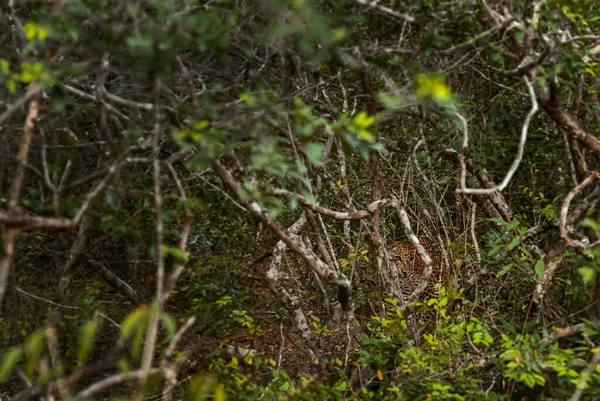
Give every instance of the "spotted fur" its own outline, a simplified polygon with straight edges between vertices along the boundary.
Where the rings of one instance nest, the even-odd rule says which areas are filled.
[[[402,290],[410,295],[421,279],[425,267],[417,251],[407,239],[399,242],[392,248],[391,253],[395,260],[399,273],[405,278]],[[421,243],[430,256],[432,261],[432,271],[426,291],[422,297],[427,298],[435,297],[436,293],[435,284],[441,281],[444,285],[448,285],[451,281],[450,275],[443,271],[440,255],[432,244],[427,241],[421,241]]]

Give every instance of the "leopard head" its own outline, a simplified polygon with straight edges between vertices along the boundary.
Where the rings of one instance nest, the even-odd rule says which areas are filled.
[[[396,264],[398,271],[402,277],[406,278],[409,286],[413,288],[418,284],[421,279],[425,267],[421,258],[416,249],[409,240],[404,240],[397,242],[391,250],[391,254]],[[440,258],[435,246],[431,241],[421,240],[421,243],[430,256],[432,261],[432,273],[430,277],[428,286],[425,295],[428,296],[435,296],[435,284],[441,279],[446,285],[449,280],[443,274],[441,262]]]

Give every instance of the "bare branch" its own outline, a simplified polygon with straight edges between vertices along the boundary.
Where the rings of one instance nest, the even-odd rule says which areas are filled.
[[[132,372],[122,373],[110,376],[95,383],[80,392],[75,396],[75,400],[84,400],[109,389],[130,381],[143,379],[149,375],[153,375],[162,372],[162,369],[155,368],[147,371],[141,370],[142,369]]]
[[[154,106],[150,103],[142,103],[130,100],[111,94],[103,87],[103,95],[109,100],[122,105],[129,107],[136,108],[148,111],[152,111]]]
[[[129,299],[136,306],[141,304],[141,300],[139,294],[127,283],[120,278],[111,270],[102,263],[94,259],[87,258],[87,263],[91,265],[95,270],[110,286],[114,288]]]
[[[58,229],[60,230],[73,228],[74,224],[73,221],[65,218],[60,218],[36,216],[25,215],[21,214],[15,216],[2,212],[0,214],[0,224],[16,228],[22,231],[31,229],[46,228]]]
[[[161,169],[159,155],[159,148],[161,132],[161,127],[159,106],[160,98],[160,81],[156,80],[154,86],[154,95],[155,99],[154,108],[154,124],[152,140],[153,156],[153,188],[155,212],[156,239],[155,248],[157,263],[156,280],[155,303],[151,310],[149,319],[141,365],[141,370],[144,372],[140,378],[145,381],[150,371],[154,355],[158,332],[158,325],[163,303],[163,290],[165,271],[165,266],[163,244],[163,199],[161,191],[160,179]]]
[[[587,383],[591,376],[593,371],[594,371],[600,362],[600,351],[597,351],[594,355],[589,363],[589,365],[582,373],[576,386],[576,389],[573,395],[570,399],[570,401],[579,401],[585,388]]]
[[[102,359],[96,363],[77,370],[65,378],[61,379],[61,385],[65,385],[72,389],[78,383],[85,379],[97,376],[112,369],[116,366],[117,362],[126,349],[126,344],[124,340],[119,340],[115,347]],[[54,381],[43,385],[38,385],[29,387],[15,394],[9,401],[23,401],[40,396],[44,391],[48,394],[53,394],[58,388],[58,382]]]
[[[14,103],[8,105],[6,110],[0,117],[0,127],[17,111],[31,100],[38,97],[41,93],[41,86],[37,82],[33,82],[30,86],[24,96],[20,98]]]
[[[588,326],[586,323],[581,323],[573,326],[565,327],[553,332],[541,340],[541,345],[547,345],[560,339],[572,336],[577,334],[584,328]]]
[[[508,19],[501,24],[494,25],[493,27],[487,30],[467,41],[453,46],[449,48],[439,52],[440,54],[447,55],[451,54],[455,51],[471,45],[484,38],[487,37],[511,24],[513,22],[517,19],[513,17]]]
[[[544,61],[549,55],[553,48],[552,42],[544,35],[542,37],[546,45],[543,50],[541,54],[536,58],[528,62],[524,62],[528,59],[524,59],[522,63],[516,68],[512,70],[505,71],[504,74],[509,77],[514,76],[525,76],[530,71],[541,65]]]
[[[569,135],[574,138],[587,148],[591,150],[595,155],[600,155],[600,141],[595,134],[590,132],[580,123],[578,119],[566,110],[560,101],[558,84],[555,79],[550,82],[550,91],[548,94],[546,90],[539,90],[538,93],[540,103],[547,113],[560,127],[564,128]]]
[[[567,228],[567,217],[570,204],[572,200],[578,193],[598,180],[600,176],[599,172],[591,175],[574,188],[564,199],[560,212],[560,230],[561,236],[569,246],[583,250],[591,246],[583,243],[570,237]]]
[[[162,359],[161,364],[166,363],[171,357],[173,353],[179,342],[183,336],[192,326],[196,321],[196,317],[190,317],[183,326],[181,326],[171,340],[168,347],[164,354]]]
[[[301,195],[284,189],[274,189],[270,192],[275,196],[281,196],[291,198],[295,198],[304,206],[317,213],[325,215],[325,216],[339,220],[359,220],[371,217],[375,212],[387,207],[396,207],[397,201],[389,199],[383,199],[372,202],[367,208],[367,210],[361,210],[346,212],[341,212],[332,210],[313,203]]]
[[[9,189],[8,198],[8,205],[7,213],[10,218],[20,215],[20,209],[18,205],[27,162],[34,124],[38,114],[38,100],[39,90],[31,90],[38,95],[33,96],[29,106],[29,110],[25,122],[23,132],[23,138],[19,148],[19,158],[15,173]],[[19,233],[19,229],[8,225],[1,245],[0,268],[0,305],[1,307],[6,288],[6,285],[12,263],[14,251],[14,242]],[[38,83],[34,82],[31,87],[35,88],[40,87]]]
[[[96,96],[87,93],[66,84],[61,85],[69,92],[75,95],[84,99],[90,100],[96,102]],[[126,121],[130,121],[131,119],[122,113],[113,106],[107,103],[105,103],[108,110],[109,110],[120,118]]]
[[[468,149],[468,136],[469,136],[466,119],[456,111],[455,114],[459,119],[463,126],[463,139],[462,148],[459,156],[461,165],[461,183],[460,192],[471,194],[488,194],[505,189],[509,183],[519,166],[522,159],[527,138],[528,130],[531,120],[538,110],[538,105],[534,89],[532,85],[527,77],[523,77],[529,91],[532,106],[522,126],[520,140],[517,154],[508,172],[500,184],[492,188],[466,188],[466,182],[467,168],[465,162],[465,156]]]
[[[187,258],[188,254],[187,249],[189,234],[193,220],[193,216],[189,208],[189,202],[180,179],[171,163],[167,163],[167,166],[172,177],[178,189],[179,195],[183,203],[185,216],[179,247]],[[185,261],[177,261],[174,266],[173,271],[165,281],[162,294],[162,301],[166,302],[175,286],[176,283],[185,267]]]
[[[305,260],[308,266],[323,280],[338,287],[338,298],[346,313],[352,314],[353,308],[350,295],[351,295],[350,289],[351,283],[345,275],[332,269],[315,254],[297,235],[284,230],[269,216],[269,212],[254,201],[247,200],[247,197],[241,185],[225,167],[216,160],[213,160],[213,167],[214,171],[236,196],[243,207],[259,220],[293,251]]]
[[[354,0],[355,2],[373,9],[383,15],[391,16],[396,19],[410,23],[415,23],[415,18],[407,14],[401,13],[383,5],[379,4],[379,1],[375,0],[371,1],[367,0]]]
[[[407,301],[407,304],[416,300],[425,290],[432,272],[432,261],[430,256],[412,230],[409,218],[404,207],[398,205],[396,208],[405,233],[408,239],[417,251],[423,263],[424,267],[419,283],[416,286]]]

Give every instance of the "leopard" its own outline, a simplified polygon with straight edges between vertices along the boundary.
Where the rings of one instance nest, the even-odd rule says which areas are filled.
[[[391,250],[391,254],[396,264],[396,266],[401,276],[405,278],[402,290],[408,297],[421,280],[425,266],[416,249],[409,240],[403,240],[396,243]],[[426,290],[421,296],[421,300],[436,297],[436,284],[440,283],[445,286],[450,286],[452,281],[451,276],[442,266],[440,254],[432,241],[424,240],[419,240],[432,259],[432,272]]]

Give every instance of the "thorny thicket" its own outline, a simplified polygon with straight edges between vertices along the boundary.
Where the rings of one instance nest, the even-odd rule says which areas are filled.
[[[348,1],[125,1],[71,0],[48,2],[10,0],[1,11],[0,108],[0,302],[3,355],[0,382],[7,382],[11,401],[51,397],[85,399],[111,391],[131,394],[139,382],[138,394],[161,394],[166,398],[179,397],[185,387],[191,400],[213,391],[215,397],[373,398],[422,399],[510,398],[525,395],[562,399],[600,396],[590,383],[598,380],[597,320],[600,283],[595,256],[599,242],[596,203],[600,200],[597,79],[600,47],[598,8],[594,1],[408,1],[404,2]],[[410,241],[422,264],[422,274],[410,283],[390,251],[399,241]],[[246,331],[257,349],[240,349],[222,314]],[[435,298],[422,300],[440,268],[450,279]],[[288,376],[309,362],[312,373],[295,380]],[[282,358],[291,341],[298,360],[296,365]],[[270,338],[279,344],[261,349],[257,338]]]

